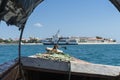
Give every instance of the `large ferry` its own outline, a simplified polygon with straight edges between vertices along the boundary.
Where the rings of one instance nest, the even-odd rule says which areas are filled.
[[[46,45],[52,45],[56,44],[61,45],[78,45],[78,40],[76,39],[72,39],[68,37],[60,37],[59,34],[59,29],[58,32],[51,38],[47,38],[43,40],[42,41],[43,44]]]
[[[116,40],[115,40],[111,38],[105,38],[97,36],[95,37],[74,37],[76,36],[70,37],[61,37],[58,35],[59,30],[57,33],[57,34],[56,34],[51,38],[47,38],[43,40],[42,41],[43,44],[46,45],[52,45],[56,44],[61,45],[72,45],[85,44],[116,44],[117,43]]]

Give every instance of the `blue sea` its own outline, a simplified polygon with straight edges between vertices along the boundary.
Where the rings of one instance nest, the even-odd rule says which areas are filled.
[[[111,65],[120,66],[120,44],[93,44],[95,45],[89,44],[86,44],[82,45],[60,45],[61,48],[59,48],[65,52],[65,53],[80,59],[83,60],[94,63],[101,64]],[[18,45],[0,45],[0,64],[5,63],[3,62],[8,62],[8,61],[16,59],[18,56]],[[22,45],[22,52],[21,50],[22,56],[28,56],[33,55],[38,53],[42,53],[46,52],[45,48],[48,47],[54,47],[51,45]],[[66,47],[66,49],[65,49],[61,47]]]

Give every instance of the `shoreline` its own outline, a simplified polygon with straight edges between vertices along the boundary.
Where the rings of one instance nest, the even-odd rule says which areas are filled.
[[[117,42],[113,43],[79,43],[75,45],[88,45],[86,44],[92,45],[97,44],[95,45],[99,44],[97,45],[102,44],[120,44],[120,43],[115,43]],[[21,43],[21,45],[45,45],[42,43]],[[0,43],[0,45],[18,45],[18,43]],[[67,45],[66,43],[65,45]]]
[[[21,43],[21,45],[44,45],[41,43]],[[0,45],[20,45],[17,43],[0,43]]]
[[[114,42],[109,43],[105,42],[107,43],[78,43],[78,45],[85,44],[120,44],[120,43]]]

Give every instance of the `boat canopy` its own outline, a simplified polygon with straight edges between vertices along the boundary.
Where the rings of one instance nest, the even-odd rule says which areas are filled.
[[[2,20],[6,22],[8,26],[9,25],[14,25],[18,27],[19,27],[20,30],[24,25],[25,27],[25,24],[28,19],[28,18],[38,4],[39,4],[44,0],[0,0],[0,22]]]
[[[0,0],[0,21],[3,20],[4,21],[9,25],[14,25],[18,27],[19,27],[20,30],[24,25],[25,27],[25,24],[28,19],[28,18],[33,11],[35,7],[43,1],[44,0]],[[120,0],[110,0],[113,4],[113,6],[114,4],[119,11],[120,11]]]
[[[120,0],[110,0],[116,8],[120,11]]]

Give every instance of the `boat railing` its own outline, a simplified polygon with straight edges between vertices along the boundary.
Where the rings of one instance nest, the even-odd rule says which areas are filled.
[[[16,80],[19,76],[19,66],[18,61],[10,61],[8,62],[7,62],[3,64],[0,65],[0,80]]]

